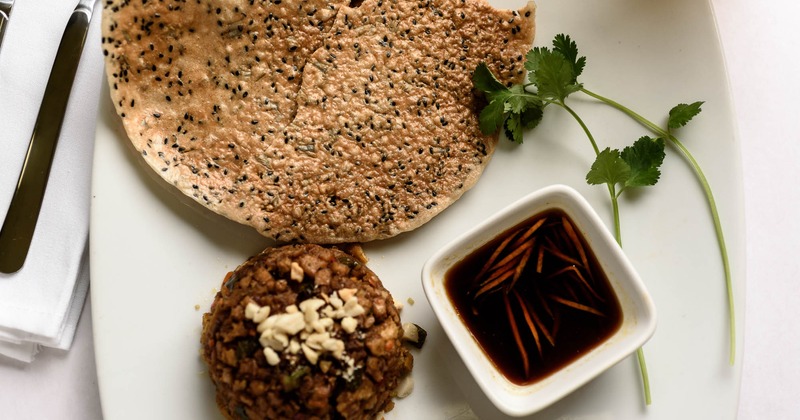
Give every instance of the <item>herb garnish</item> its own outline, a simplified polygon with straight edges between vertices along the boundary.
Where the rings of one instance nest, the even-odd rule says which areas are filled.
[[[527,82],[508,87],[500,83],[484,63],[479,64],[473,75],[474,86],[485,94],[488,104],[481,112],[479,118],[481,131],[485,134],[495,133],[501,126],[509,139],[522,144],[524,130],[534,128],[541,122],[545,108],[549,105],[555,105],[567,111],[578,123],[588,138],[597,157],[586,176],[587,182],[592,185],[606,184],[612,204],[615,237],[621,245],[621,237],[618,197],[629,188],[655,185],[660,177],[660,166],[664,158],[665,142],[673,144],[689,162],[706,195],[716,233],[724,269],[728,297],[730,337],[730,364],[735,362],[735,325],[733,295],[728,257],[716,204],[709,184],[699,165],[687,148],[674,136],[673,130],[683,127],[694,117],[700,113],[703,101],[677,105],[670,110],[666,128],[661,127],[617,102],[588,90],[578,79],[586,65],[586,57],[579,56],[576,43],[565,34],[555,35],[551,48],[535,47],[526,54],[525,68],[529,71]],[[566,104],[566,98],[579,91],[621,111],[654,133],[656,138],[644,136],[621,150],[607,148],[601,151],[590,130],[576,112]],[[637,353],[644,389],[646,404],[651,401],[646,367],[643,352],[640,348]]]

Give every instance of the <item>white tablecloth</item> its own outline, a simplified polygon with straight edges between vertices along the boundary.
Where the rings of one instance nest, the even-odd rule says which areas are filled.
[[[747,274],[744,367],[739,419],[800,419],[800,298],[800,259],[795,254],[800,247],[800,136],[796,123],[800,115],[800,22],[800,3],[790,0],[713,0],[727,61],[742,143],[747,231]],[[0,419],[101,419],[101,414],[92,344],[91,307],[87,302],[72,349],[68,352],[45,349],[31,366],[0,359]]]

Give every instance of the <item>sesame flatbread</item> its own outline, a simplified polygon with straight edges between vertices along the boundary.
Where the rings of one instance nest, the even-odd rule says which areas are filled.
[[[482,0],[367,0],[356,7],[334,2],[272,0],[268,2],[209,1],[178,3],[112,1],[104,9],[103,41],[112,98],[134,147],[165,180],[212,211],[255,228],[264,235],[278,240],[322,243],[361,242],[385,238],[419,227],[454,202],[477,181],[495,149],[497,136],[483,136],[478,127],[478,110],[483,100],[472,88],[471,74],[479,62],[486,62],[504,84],[524,79],[523,60],[534,35],[534,4],[517,11],[497,11]]]

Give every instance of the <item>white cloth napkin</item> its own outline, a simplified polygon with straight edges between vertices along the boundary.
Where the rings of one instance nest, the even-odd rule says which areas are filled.
[[[100,42],[100,15],[102,4],[97,4],[72,91],[40,215],[27,259],[22,269],[14,274],[0,274],[0,354],[26,362],[32,361],[40,346],[69,349],[88,288],[88,238],[91,172],[96,118],[103,66]],[[4,220],[27,148],[42,97],[62,34],[77,1],[53,0],[16,0],[0,53],[0,221]]]

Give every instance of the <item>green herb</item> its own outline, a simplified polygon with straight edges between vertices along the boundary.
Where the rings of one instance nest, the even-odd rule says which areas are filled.
[[[660,176],[660,167],[665,156],[665,144],[662,138],[653,139],[644,135],[631,146],[626,147],[621,151],[608,148],[599,153],[586,178],[588,183],[594,185],[606,183],[615,188],[617,184],[621,185],[617,195],[621,194],[627,187],[651,186],[656,184]]]
[[[704,193],[709,209],[716,236],[723,268],[728,304],[729,332],[729,364],[734,365],[736,356],[736,333],[735,308],[729,257],[717,205],[710,185],[702,169],[688,148],[673,134],[673,130],[682,127],[701,111],[702,100],[688,104],[678,104],[670,110],[666,129],[661,127],[621,104],[582,87],[581,92],[621,111],[645,127],[658,136],[667,140],[676,147],[690,165]]]
[[[305,376],[310,373],[310,369],[307,365],[303,365],[298,367],[290,374],[282,374],[281,380],[283,388],[286,392],[291,392],[297,389],[301,384],[301,379]]]
[[[728,258],[716,205],[708,182],[696,161],[679,140],[672,134],[672,130],[685,126],[691,119],[700,113],[703,102],[680,104],[670,110],[666,129],[661,128],[623,105],[588,90],[578,79],[586,65],[586,57],[579,56],[576,44],[568,35],[559,34],[553,39],[552,48],[540,47],[531,49],[526,55],[525,67],[528,71],[528,80],[523,84],[506,86],[499,81],[485,64],[479,64],[473,75],[474,86],[485,94],[488,104],[480,113],[480,128],[484,134],[492,134],[502,126],[507,137],[518,143],[522,143],[524,129],[534,129],[542,119],[544,109],[549,105],[555,105],[567,111],[579,124],[592,145],[596,159],[586,177],[588,183],[594,185],[605,184],[611,198],[616,239],[621,244],[621,234],[618,201],[620,194],[629,188],[655,185],[660,177],[660,166],[663,161],[666,140],[676,146],[690,163],[706,195],[710,208],[722,257],[729,300],[730,340],[730,363],[735,361],[735,329],[733,299]],[[656,134],[657,138],[643,137],[621,151],[608,148],[601,151],[592,133],[577,113],[567,105],[566,100],[569,96],[579,92],[586,94],[623,112]],[[650,403],[649,381],[642,348],[637,353],[642,377],[646,403]]]
[[[485,133],[493,133],[502,126],[507,137],[518,143],[522,143],[522,134],[524,129],[532,129],[542,120],[542,103],[526,92],[523,86],[517,85],[508,88],[498,81],[485,64],[480,63],[473,74],[473,81],[476,87],[485,93],[490,102],[481,112],[479,116],[480,130]]]
[[[685,126],[692,118],[700,113],[703,102],[698,101],[691,104],[680,104],[671,109],[669,113],[668,124],[668,128],[673,129],[679,128]]]
[[[236,344],[236,354],[237,360],[241,360],[250,357],[258,350],[260,350],[261,346],[257,338],[255,337],[247,337],[239,340]]]
[[[621,245],[618,198],[625,190],[631,187],[653,186],[658,182],[660,175],[660,167],[665,156],[665,141],[660,138],[654,139],[643,135],[631,146],[625,147],[621,152],[616,149],[607,148],[597,154],[596,159],[586,177],[587,183],[591,185],[607,184],[609,190],[615,222],[615,236]]]
[[[665,156],[665,142],[662,138],[653,139],[644,135],[631,145],[621,150],[607,148],[599,153],[586,176],[586,182],[592,185],[606,184],[609,190],[614,218],[615,236],[619,244],[622,245],[620,226],[618,197],[628,188],[650,186],[654,185],[658,182],[660,175],[660,168]],[[637,354],[645,395],[645,401],[648,406],[651,402],[649,384],[649,378],[642,348],[638,348]]]

